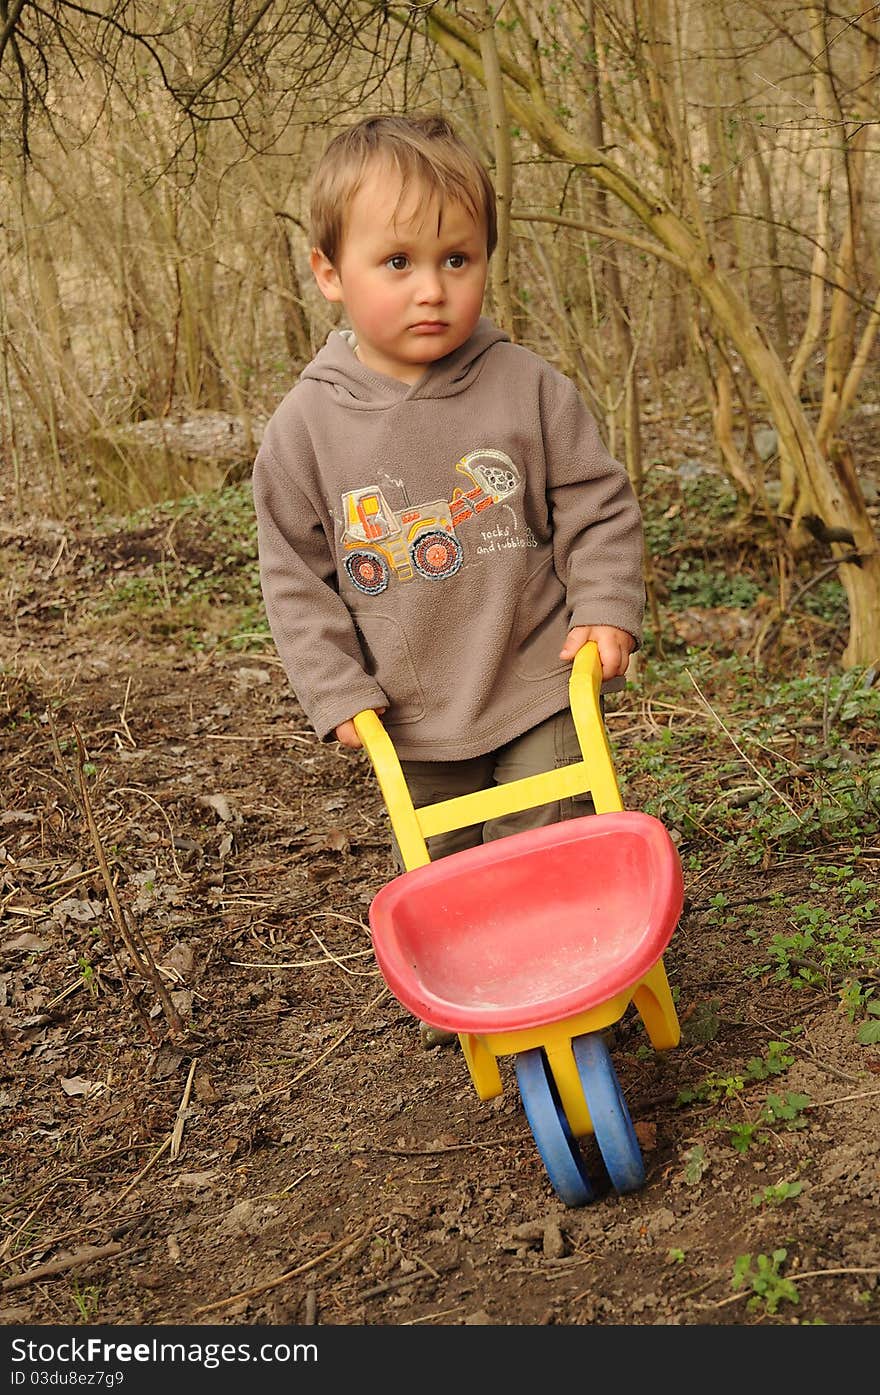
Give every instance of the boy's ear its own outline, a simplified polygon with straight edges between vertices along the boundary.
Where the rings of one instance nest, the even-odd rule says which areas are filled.
[[[342,298],[342,292],[341,283],[336,269],[325,253],[318,248],[312,248],[310,254],[310,266],[319,289],[325,298],[331,302],[340,302]]]

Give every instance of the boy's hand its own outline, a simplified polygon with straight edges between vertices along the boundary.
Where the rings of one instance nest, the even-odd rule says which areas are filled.
[[[627,632],[611,626],[594,625],[592,626],[575,626],[570,630],[559,657],[563,660],[573,660],[578,651],[589,641],[596,642],[602,668],[603,680],[626,674],[630,656],[635,646],[634,638]]]
[[[362,743],[355,728],[354,721],[350,719],[342,723],[335,728],[335,735],[338,742],[349,749],[361,749]],[[386,709],[383,707],[375,710],[378,716],[383,715]]]

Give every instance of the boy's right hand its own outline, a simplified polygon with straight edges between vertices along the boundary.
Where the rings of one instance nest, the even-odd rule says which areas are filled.
[[[352,718],[335,727],[335,735],[338,742],[349,749],[360,749],[362,745]],[[386,709],[382,707],[375,710],[378,716],[383,715]]]

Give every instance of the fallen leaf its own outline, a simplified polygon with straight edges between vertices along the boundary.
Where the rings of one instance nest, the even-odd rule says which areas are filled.
[[[543,1231],[543,1252],[546,1258],[559,1259],[565,1255],[566,1249],[564,1238],[558,1222],[549,1220]]]
[[[219,794],[200,797],[198,801],[201,806],[211,808],[216,812],[221,821],[226,822],[243,823],[243,817],[238,809],[234,807],[223,793]]]
[[[159,968],[171,975],[178,977],[181,981],[185,981],[192,972],[195,958],[195,953],[192,945],[178,940],[162,958],[159,964]]]
[[[172,845],[175,850],[183,852],[202,853],[202,847],[197,841],[185,835],[174,835],[172,839]]]
[[[160,1081],[174,1075],[179,1069],[184,1056],[180,1051],[163,1044],[159,1049],[153,1061],[150,1076],[151,1080]]]
[[[48,949],[48,944],[30,932],[25,932],[10,940],[4,941],[1,948],[5,952],[17,951],[22,952],[40,952]]]
[[[343,852],[348,851],[350,844],[350,840],[347,834],[342,830],[336,827],[329,829],[326,840],[326,846],[333,851]]]
[[[194,1082],[194,1089],[196,1097],[201,1103],[216,1103],[221,1097],[214,1086],[210,1074],[205,1069],[196,1071]]]
[[[89,1096],[103,1091],[105,1087],[102,1082],[89,1080],[82,1077],[60,1077],[59,1082],[64,1093],[69,1096]]]
[[[337,868],[329,866],[309,866],[307,874],[309,880],[317,882],[326,881],[337,876]]]
[[[246,688],[256,685],[268,684],[271,680],[269,672],[261,668],[241,667],[235,671],[235,678],[237,683]]]
[[[72,920],[79,923],[85,923],[100,918],[103,912],[103,905],[99,903],[94,903],[86,899],[71,897],[55,903],[53,907],[53,914],[57,917],[67,916]]]
[[[196,1172],[188,1172],[179,1174],[172,1185],[176,1188],[186,1187],[196,1190],[206,1190],[214,1186],[220,1174],[217,1170]]]
[[[181,989],[171,993],[171,999],[174,1006],[181,1017],[185,1018],[192,1015],[193,1007],[193,995],[191,991],[187,989]]]
[[[700,1001],[694,1004],[692,1010],[688,1012],[682,1033],[687,1043],[706,1043],[716,1039],[720,1030],[721,1020],[718,1012],[719,1002],[713,999]]]
[[[642,1147],[649,1151],[656,1148],[657,1140],[657,1128],[656,1124],[650,1121],[639,1121],[634,1123],[633,1128],[639,1143]]]

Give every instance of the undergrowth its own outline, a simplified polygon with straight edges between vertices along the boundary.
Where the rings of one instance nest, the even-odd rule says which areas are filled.
[[[123,521],[123,529],[143,539],[143,559],[113,581],[93,604],[93,615],[122,624],[137,622],[196,651],[222,644],[234,651],[256,647],[271,642],[260,593],[255,520],[249,480],[206,494],[189,496],[140,510]],[[110,537],[115,529],[108,523],[104,530]]]
[[[684,839],[706,838],[739,862],[760,867],[789,852],[843,846],[856,849],[880,828],[880,692],[871,669],[832,673],[804,672],[793,678],[772,678],[738,656],[711,660],[690,651],[684,660],[648,661],[639,679],[639,694],[649,694],[655,726],[627,755],[626,778],[639,784],[644,809],[677,828]]]
[[[747,655],[684,647],[683,652],[659,655],[648,633],[640,660],[641,670],[625,701],[651,700],[651,723],[634,747],[620,753],[622,772],[643,808],[676,829],[684,843],[704,843],[746,867],[766,867],[775,858],[807,850],[826,857],[831,849],[857,850],[880,826],[880,690],[873,671],[847,671],[791,655],[784,674],[770,672]],[[91,607],[94,618],[145,625],[196,650],[221,644],[233,650],[265,653],[272,644],[260,595],[255,520],[249,479],[212,493],[173,500],[125,519],[123,529],[143,540],[143,560],[120,571],[106,563],[108,583]],[[666,562],[668,605],[698,600],[749,610],[755,597],[772,586],[760,537],[756,537],[745,568],[742,537],[737,541],[738,572],[725,571],[722,526],[731,516],[735,499],[723,476],[684,473],[649,498],[645,527],[651,548],[675,546],[676,556]]]

